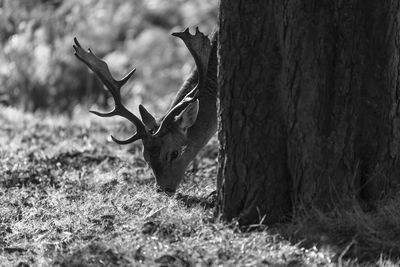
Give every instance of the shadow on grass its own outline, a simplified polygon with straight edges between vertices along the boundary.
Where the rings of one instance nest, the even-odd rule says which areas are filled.
[[[294,243],[298,244],[307,249],[311,249],[315,247],[319,249],[323,248],[335,252],[336,256],[333,260],[339,264],[348,260],[355,259],[358,264],[374,263],[386,266],[383,262],[387,260],[391,261],[395,264],[387,266],[396,266],[400,261],[400,214],[397,207],[400,202],[400,198],[398,197],[383,204],[377,210],[365,212],[359,206],[355,205],[352,209],[346,210],[337,210],[327,213],[314,209],[298,217],[294,222],[277,227],[279,233],[284,237]]]
[[[101,243],[94,243],[79,249],[67,256],[60,256],[54,261],[54,265],[59,266],[66,267],[89,266],[87,267],[96,266],[135,266],[148,260],[142,251],[142,247],[140,247],[133,252],[132,255],[125,255],[114,250]],[[180,250],[176,250],[171,253],[162,255],[154,260],[153,265],[160,266],[192,266],[192,260],[189,254]]]
[[[87,246],[76,251],[69,255],[59,255],[53,264],[64,267],[84,266],[127,266],[130,264],[129,260],[125,258],[125,256],[100,243],[94,243]]]
[[[84,165],[87,168],[95,168],[100,164],[104,163],[108,168],[114,168],[123,164],[123,161],[116,157],[98,153],[95,151],[76,151],[72,152],[66,152],[60,153],[52,157],[44,157],[38,153],[29,153],[25,159],[22,159],[17,163],[10,167],[3,167],[2,174],[3,172],[2,178],[0,178],[0,186],[7,188],[14,187],[20,188],[24,186],[32,185],[37,186],[37,185],[48,186],[59,188],[60,184],[59,177],[61,172],[66,172],[70,170],[81,170]]]
[[[122,162],[118,157],[101,154],[95,152],[97,151],[75,151],[73,152],[67,152],[61,153],[52,158],[48,159],[49,164],[56,166],[63,169],[70,168],[76,169],[78,170],[82,168],[82,166],[88,166],[97,165],[104,162],[112,166],[120,165]]]

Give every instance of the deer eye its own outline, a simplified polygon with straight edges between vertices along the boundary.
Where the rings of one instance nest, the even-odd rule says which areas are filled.
[[[180,153],[176,150],[174,150],[173,152],[172,150],[171,157],[171,161],[177,158],[179,154]]]

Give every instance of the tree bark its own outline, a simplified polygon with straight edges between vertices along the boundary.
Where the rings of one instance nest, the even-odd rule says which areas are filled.
[[[235,217],[240,217],[241,223],[246,224],[256,220],[261,221],[264,215],[268,215],[268,220],[276,220],[290,210],[289,173],[286,164],[286,154],[283,119],[281,108],[282,97],[279,87],[279,74],[283,64],[279,47],[279,37],[275,28],[274,16],[270,1],[254,1],[243,4],[238,1],[221,1],[219,52],[220,63],[219,76],[220,95],[219,112],[221,120],[219,127],[219,136],[221,147],[219,177],[219,183],[218,187],[222,189],[220,196],[224,217],[229,220]]]
[[[294,208],[313,206],[326,210],[359,202],[365,207],[372,207],[389,189],[399,182],[400,129],[399,104],[399,31],[399,1],[330,1],[326,0],[304,1],[262,0],[247,2],[236,0],[222,0],[220,9],[219,68],[218,80],[220,89],[219,114],[219,136],[221,148],[218,178],[219,200],[219,211],[225,219],[237,218],[244,224],[259,222],[264,215],[266,223],[278,222],[287,217]]]

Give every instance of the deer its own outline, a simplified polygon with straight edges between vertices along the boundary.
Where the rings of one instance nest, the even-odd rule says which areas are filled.
[[[89,110],[94,114],[101,117],[107,117],[120,116],[130,121],[136,127],[136,132],[126,140],[120,140],[111,135],[112,140],[119,145],[126,145],[141,139],[143,146],[143,157],[152,170],[155,177],[157,191],[171,194],[175,193],[184,176],[189,164],[217,131],[217,57],[216,52],[217,48],[217,36],[215,32],[211,38],[205,35],[196,27],[194,35],[190,33],[189,28],[181,32],[172,33],[173,36],[182,40],[193,58],[196,66],[180,88],[165,115],[157,119],[147,111],[143,105],[139,104],[140,119],[131,112],[123,105],[120,91],[122,87],[131,77],[136,69],[134,68],[120,80],[115,80],[112,76],[106,62],[96,56],[90,48],[85,52],[75,36],[73,45],[75,56],[94,72],[111,94],[114,100],[115,106],[111,111],[105,113]]]

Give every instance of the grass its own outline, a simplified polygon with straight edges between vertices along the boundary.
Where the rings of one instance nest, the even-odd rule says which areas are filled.
[[[1,146],[0,185],[0,266],[212,266],[216,265],[235,266],[258,266],[262,265],[283,266],[334,266],[340,263],[347,266],[360,265],[394,266],[398,264],[400,217],[398,208],[399,198],[388,200],[379,214],[365,214],[358,210],[346,213],[324,214],[315,211],[295,220],[292,224],[271,228],[259,226],[253,231],[242,231],[235,222],[224,223],[214,217],[217,146],[216,140],[211,141],[187,172],[187,176],[177,194],[171,197],[154,192],[154,181],[141,156],[139,143],[128,147],[121,147],[111,142],[108,137],[110,132],[126,132],[125,128],[108,120],[96,120],[90,117],[70,121],[62,117],[47,117],[36,114],[26,114],[11,108],[0,108],[0,142]]]

